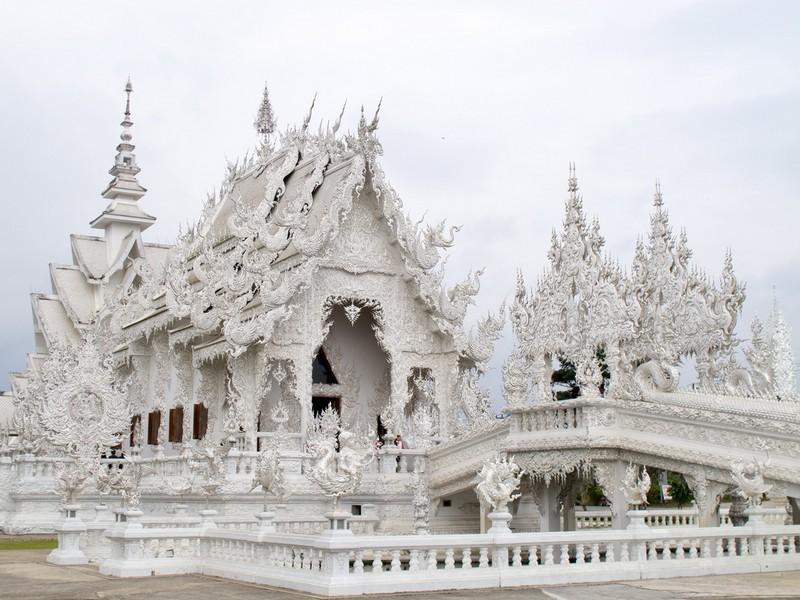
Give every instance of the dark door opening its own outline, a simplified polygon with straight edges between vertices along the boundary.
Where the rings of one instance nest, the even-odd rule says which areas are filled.
[[[333,408],[341,417],[341,398],[337,397],[326,397],[314,396],[312,399],[312,413],[315,418],[319,416],[328,406],[333,406]]]

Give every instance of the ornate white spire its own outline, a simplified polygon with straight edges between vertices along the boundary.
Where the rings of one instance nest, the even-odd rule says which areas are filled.
[[[274,145],[273,134],[275,133],[277,124],[274,114],[269,95],[268,85],[265,83],[262,99],[257,112],[253,125],[259,137],[259,139],[256,151],[258,156],[261,161],[266,161],[272,154],[274,150]]]
[[[113,178],[101,195],[110,201],[105,210],[89,224],[93,227],[106,230],[107,248],[109,263],[117,258],[117,253],[125,236],[132,230],[142,231],[154,223],[156,219],[143,211],[138,205],[138,200],[146,193],[146,189],[140,185],[136,177],[140,171],[136,159],[131,128],[133,124],[131,117],[131,95],[133,88],[129,77],[124,89],[126,96],[126,104],[121,127],[120,142],[116,148],[117,152],[113,166],[109,171]]]
[[[796,393],[796,380],[794,370],[794,356],[791,344],[791,332],[782,312],[778,307],[776,298],[774,299],[772,312],[769,319],[768,330],[774,391],[777,396],[783,399],[787,399]]]
[[[273,134],[276,128],[276,123],[269,95],[268,85],[265,83],[261,104],[260,104],[254,124],[257,133],[262,136],[267,136]]]
[[[133,137],[131,130],[132,124],[130,107],[131,95],[133,88],[129,77],[124,89],[126,93],[126,103],[124,115],[121,125],[120,143],[116,147],[117,152],[114,164],[109,172],[114,178],[103,193],[103,197],[110,199],[121,197],[133,200],[137,200],[145,194],[146,190],[137,181],[136,176],[140,171],[136,161],[136,156],[134,152],[135,146],[132,141]]]

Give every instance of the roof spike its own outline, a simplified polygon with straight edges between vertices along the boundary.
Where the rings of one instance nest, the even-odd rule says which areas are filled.
[[[302,131],[306,132],[312,115],[316,100],[317,96],[317,92],[315,92],[310,106],[308,112],[305,117],[303,122]]]
[[[661,185],[660,181],[658,177],[656,177],[655,182],[654,204],[657,208],[663,206],[663,199],[661,189]]]
[[[378,129],[379,119],[379,115],[382,104],[382,96],[379,101],[378,105],[371,123],[368,128],[369,132],[373,132]]]
[[[344,103],[336,121],[334,124],[333,129],[333,134],[337,132],[341,125],[341,123],[347,104],[347,99],[345,99]]]
[[[570,162],[569,165],[568,191],[572,194],[577,193],[578,189],[576,170],[574,162]]]

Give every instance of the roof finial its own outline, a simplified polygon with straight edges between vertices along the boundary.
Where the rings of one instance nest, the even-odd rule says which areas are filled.
[[[120,196],[124,196],[129,199],[137,200],[147,191],[136,181],[136,175],[141,171],[136,162],[135,147],[132,141],[133,137],[131,129],[133,122],[131,118],[131,95],[134,90],[129,76],[123,91],[127,94],[123,120],[120,124],[122,128],[120,136],[120,142],[116,148],[117,152],[114,164],[109,172],[114,178],[103,193],[104,197],[111,199]]]
[[[569,165],[568,192],[575,194],[578,190],[578,186],[575,166],[575,162],[570,162]]]
[[[91,222],[92,227],[105,228],[111,223],[122,222],[129,224],[135,224],[141,231],[155,222],[155,218],[143,212],[135,203],[145,194],[146,190],[138,181],[136,175],[141,171],[136,162],[135,147],[132,141],[131,95],[134,90],[129,76],[124,87],[126,100],[123,119],[121,123],[120,143],[116,147],[117,152],[115,156],[114,164],[109,171],[113,178],[102,193],[103,197],[111,201],[109,205],[101,215]]]
[[[661,186],[659,178],[656,178],[655,183],[654,204],[657,208],[663,206],[663,199],[661,190]]]
[[[265,82],[261,103],[258,110],[256,118],[254,122],[254,127],[259,135],[263,136],[267,136],[273,133],[276,127],[276,123],[269,95],[268,86]]]

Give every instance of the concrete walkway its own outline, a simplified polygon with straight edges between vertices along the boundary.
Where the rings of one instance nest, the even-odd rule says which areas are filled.
[[[55,567],[44,562],[48,551],[30,550],[0,551],[0,598],[20,600],[228,600],[301,600],[313,597],[309,595],[199,576],[178,576],[131,579],[118,579],[101,576],[95,567]],[[392,600],[430,599],[453,600],[484,600],[490,595],[492,600],[618,600],[727,599],[800,598],[800,570],[795,572],[672,579],[630,583],[564,586],[534,589],[462,591],[391,595]]]

